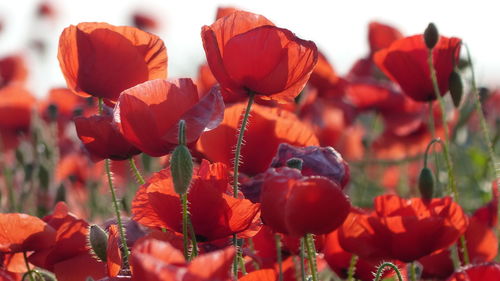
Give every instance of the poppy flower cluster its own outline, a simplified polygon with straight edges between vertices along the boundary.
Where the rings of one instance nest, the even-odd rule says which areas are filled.
[[[484,119],[481,129],[493,129],[492,152],[498,150],[498,91],[477,91],[485,110],[471,113],[474,85],[457,109],[451,109],[446,93],[455,91],[450,78],[469,66],[460,61],[461,39],[439,35],[435,29],[409,37],[386,23],[371,22],[368,27],[368,50],[345,75],[334,68],[335,56],[260,15],[227,6],[218,10],[213,22],[199,28],[206,61],[200,63],[198,77],[169,78],[167,48],[161,37],[145,31],[162,33],[160,21],[142,10],[129,12],[132,27],[90,22],[67,26],[60,35],[57,58],[67,86],[51,89],[45,98],[38,98],[28,90],[29,62],[19,52],[0,59],[0,273],[0,280],[17,281],[21,280],[98,281],[137,280],[143,281],[274,280],[373,280],[372,272],[380,273],[376,278],[403,278],[410,280],[497,280],[499,271],[497,229],[499,194],[490,159],[496,159],[476,145],[478,122]],[[43,1],[38,10],[38,20],[58,21],[58,9]],[[438,89],[445,107],[432,107]],[[445,165],[440,150],[451,153],[452,165]],[[424,185],[435,193],[418,195]],[[423,161],[427,178],[419,176]]]

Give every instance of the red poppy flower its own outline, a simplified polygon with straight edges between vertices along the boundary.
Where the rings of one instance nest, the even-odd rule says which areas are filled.
[[[199,95],[195,84],[188,77],[170,82],[163,80],[155,80],[146,82],[124,91],[121,95],[115,108],[115,120],[124,136],[128,141],[147,154],[154,156],[162,156],[171,152],[178,145],[178,123],[182,118],[186,123],[186,136],[187,144],[193,144],[205,130],[215,128],[222,119],[224,105],[219,92],[215,89],[207,93]]]
[[[229,184],[229,171],[225,165],[221,163],[209,164],[207,160],[203,160],[200,167],[195,171],[188,194],[189,208],[192,224],[199,241],[211,241],[227,237],[233,234],[240,233],[246,230],[257,220],[260,209],[259,204],[254,204],[246,199],[233,198],[228,191],[232,190]],[[170,169],[167,168],[153,175],[146,184],[140,187],[132,203],[132,212],[136,221],[145,226],[163,228],[182,233],[182,223],[180,199],[178,194],[174,190]]]
[[[424,42],[423,35],[416,35],[395,41],[390,46],[375,53],[374,60],[377,65],[390,79],[399,84],[405,94],[417,101],[431,101],[436,99],[431,80],[429,67],[427,62],[428,50]],[[436,71],[437,79],[441,95],[444,95],[448,90],[448,81],[451,73],[459,57],[461,42],[459,38],[449,38],[441,36],[437,44],[433,49],[433,60]]]
[[[384,195],[374,198],[374,210],[371,214],[353,210],[339,231],[339,240],[342,246],[346,251],[354,253],[363,258],[379,259],[384,258],[395,259],[407,262],[411,262],[436,251],[449,247],[466,231],[468,224],[468,219],[458,204],[452,201],[451,197],[435,198],[429,201],[425,201],[420,198],[403,199],[395,195]]]
[[[161,39],[154,35],[132,27],[122,26],[113,26],[106,23],[81,23],[76,26],[72,25],[64,30],[59,41],[58,60],[68,86],[74,93],[84,96],[92,96],[102,98],[112,102],[116,101],[120,93],[124,90],[148,80],[166,78],[167,74],[167,60],[166,49]]]
[[[346,278],[351,259],[353,254],[345,251],[340,245],[338,237],[338,229],[326,235],[324,251],[324,257],[330,268],[341,278]],[[354,273],[354,277],[363,281],[373,281],[373,272],[375,272],[383,260],[373,260],[358,258]],[[405,274],[405,264],[394,259],[392,262],[398,266],[404,277]],[[382,276],[382,279],[388,278],[395,275],[395,271],[391,269],[389,270],[385,270]]]
[[[67,205],[63,202],[59,202],[51,215],[44,217],[44,221],[49,225],[56,229],[56,242],[53,247],[34,253],[29,257],[29,261],[37,266],[48,270],[54,273],[59,281],[82,281],[86,280],[87,276],[92,276],[95,280],[105,276],[105,267],[104,263],[99,262],[90,254],[87,243],[87,239],[89,232],[89,225],[85,220],[79,219],[69,212]]]
[[[318,91],[318,95],[321,96],[340,98],[344,95],[344,89],[346,85],[346,81],[337,74],[333,67],[322,53],[318,51],[318,60],[316,65],[312,73],[308,82],[310,86],[315,87]]]
[[[369,24],[368,39],[370,47],[370,53],[372,54],[382,49],[389,47],[392,43],[397,40],[403,38],[403,36],[400,31],[393,27],[389,25],[384,24],[377,22],[370,22]]]
[[[118,226],[113,224],[108,229],[109,234],[108,237],[106,253],[107,255],[106,257],[107,273],[109,277],[116,277],[121,270],[122,260],[121,252],[120,248],[121,242],[119,234]]]
[[[216,14],[216,20],[217,20],[224,17],[229,15],[234,12],[239,11],[241,11],[240,10],[234,7],[218,7]]]
[[[473,265],[462,268],[455,273],[446,280],[448,281],[487,281],[500,280],[500,264],[496,263],[484,263],[486,264]]]
[[[236,95],[246,95],[251,92],[262,97],[283,102],[292,101],[304,87],[317,61],[318,56],[316,45],[311,41],[306,41],[298,38],[288,30],[276,27],[263,16],[241,11],[237,11],[217,20],[213,25],[202,27],[202,39],[208,63],[213,74],[223,89]]]
[[[132,280],[141,281],[185,280],[199,281],[226,280],[229,278],[229,272],[235,253],[235,249],[231,247],[205,254],[200,255],[190,262],[186,262],[181,252],[166,242],[153,239],[147,239],[136,245],[133,248],[130,261],[133,270],[132,275]]]
[[[26,214],[18,213],[5,213],[0,215],[0,253],[12,253],[34,251],[39,251],[51,247],[55,242],[55,230],[49,225],[40,219]]]
[[[29,128],[31,121],[32,108],[34,107],[36,100],[26,89],[19,85],[10,85],[12,86],[7,86],[0,89],[0,129],[19,130],[25,130]]]
[[[300,121],[295,114],[287,111],[276,108],[271,108],[254,104],[250,114],[249,125],[245,133],[245,144],[243,145],[241,155],[244,160],[240,167],[241,171],[248,174],[253,175],[263,172],[269,167],[273,157],[276,153],[280,143],[288,143],[295,146],[314,146],[319,144],[317,139],[310,127]],[[197,144],[197,148],[208,160],[224,163],[229,166],[233,166],[234,152],[234,146],[236,142],[238,128],[241,123],[241,113],[244,108],[244,104],[239,103],[227,108],[224,114],[224,119],[218,127],[211,131],[204,133]],[[266,141],[262,142],[262,136],[266,136]]]
[[[262,218],[265,224],[268,225],[277,232],[294,236],[303,236],[308,233],[317,234],[325,234],[332,231],[342,224],[349,212],[350,206],[349,200],[338,185],[324,177],[317,176],[311,177],[303,177],[299,170],[286,167],[277,169],[272,168],[267,171],[262,189],[261,198]]]
[[[159,26],[157,20],[151,15],[141,12],[136,12],[132,15],[132,19],[133,25],[139,29],[146,30],[154,30],[158,28]]]
[[[87,118],[82,116],[74,118],[74,120],[78,136],[90,154],[92,160],[96,162],[106,159],[119,160],[125,160],[141,152],[127,141],[119,131],[118,127],[112,122],[114,118],[110,115],[94,115]]]
[[[22,83],[26,80],[28,73],[25,65],[24,60],[21,56],[17,55],[8,56],[0,59],[0,88],[7,85],[15,83]]]
[[[262,270],[257,270],[249,273],[238,279],[238,281],[274,281],[278,280],[277,272],[273,269],[260,269]]]

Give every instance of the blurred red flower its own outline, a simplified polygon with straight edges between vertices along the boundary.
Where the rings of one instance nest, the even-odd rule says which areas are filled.
[[[316,234],[316,235],[329,233],[341,225],[349,213],[350,207],[351,206],[348,198],[342,191],[340,186],[336,183],[324,177],[318,176],[306,177],[302,176],[299,170],[286,167],[276,169],[272,168],[267,171],[261,193],[261,200],[262,216],[263,222],[274,230],[281,233],[301,237],[308,233]]]
[[[241,198],[232,198],[232,189],[229,183],[229,171],[226,165],[220,163],[210,164],[204,159],[199,168],[195,170],[188,194],[189,210],[193,227],[199,241],[211,241],[227,237],[233,234],[240,233],[239,237],[244,237],[243,232],[251,227],[259,219],[260,205],[251,203],[249,200]],[[169,167],[155,174],[143,185],[139,189],[132,203],[132,211],[134,219],[139,223],[149,227],[165,228],[182,234],[182,223],[180,199],[178,194],[174,190],[172,178]]]
[[[363,258],[379,259],[384,258],[395,259],[407,262],[411,262],[431,253],[451,246],[466,230],[469,222],[461,207],[449,197],[437,198],[427,201],[420,198],[403,199],[395,195],[384,195],[374,198],[374,211],[370,213],[355,210],[351,212],[339,232],[339,238],[342,248]]]
[[[116,124],[112,122],[114,118],[110,115],[94,115],[90,117],[85,117],[81,116],[74,119],[76,129],[78,136],[84,145],[86,149],[90,154],[92,160],[96,162],[106,159],[117,160],[125,160],[141,152],[127,141],[120,132]]]
[[[292,101],[304,87],[318,59],[317,46],[311,41],[306,41],[298,38],[289,30],[276,27],[263,16],[242,11],[235,11],[217,21],[210,26],[203,26],[201,35],[208,63],[213,74],[223,89],[236,95],[244,96],[253,93],[263,98],[271,99],[282,102]]]
[[[169,154],[178,144],[178,123],[182,118],[186,123],[186,140],[188,145],[194,144],[205,130],[214,128],[222,121],[224,105],[219,91],[215,88],[208,92],[199,94],[195,85],[189,77],[170,82],[163,80],[152,80],[128,89],[122,93],[115,108],[114,117],[125,139],[145,153],[155,157]]]
[[[452,275],[447,281],[487,281],[500,280],[500,264],[496,263],[484,263],[486,264],[473,265],[462,268]]]
[[[428,50],[424,42],[423,35],[415,35],[395,41],[387,48],[381,50],[374,54],[374,60],[377,65],[390,79],[399,84],[405,94],[417,101],[422,101],[422,102],[435,100],[436,96],[434,92],[427,60],[428,54]],[[440,92],[443,96],[448,90],[448,81],[451,73],[455,65],[459,58],[461,43],[461,39],[453,37],[449,38],[441,36],[437,44],[433,49],[433,60]]]
[[[23,58],[19,55],[11,55],[0,59],[0,88],[10,84],[17,83],[23,83],[26,81],[28,74],[26,66]]]
[[[56,232],[52,227],[40,219],[36,217],[21,213],[0,213],[0,253],[13,253],[33,251],[40,251],[48,248],[55,244]]]
[[[116,101],[120,93],[124,90],[148,80],[167,78],[167,58],[166,49],[161,39],[154,35],[132,27],[122,26],[115,26],[105,23],[81,23],[76,26],[67,27],[60,36],[58,56],[60,66],[66,80],[68,88],[78,95],[102,98],[112,102]]]
[[[151,239],[147,239],[135,245],[132,251],[130,262],[133,269],[132,276],[132,280],[141,281],[187,280],[192,281],[228,280],[232,262],[236,251],[233,247],[229,247],[198,256],[190,262],[186,262],[182,253],[167,242]]]
[[[402,33],[397,29],[392,26],[378,22],[373,21],[369,23],[368,39],[370,48],[370,54],[373,54],[381,49],[387,48],[395,41],[399,39],[403,38]]]
[[[319,145],[318,140],[309,126],[301,122],[295,114],[278,108],[271,108],[254,104],[250,114],[249,125],[245,133],[245,145],[243,145],[241,155],[244,160],[240,167],[240,171],[248,174],[253,175],[266,171],[278,149],[279,144],[284,142],[296,146],[310,146]],[[215,162],[221,162],[229,166],[233,165],[234,153],[234,145],[236,142],[238,128],[241,122],[241,113],[244,108],[244,104],[239,103],[225,109],[224,119],[218,127],[211,131],[204,133],[197,144],[197,150],[200,152],[208,159]],[[266,140],[262,141],[264,135]]]

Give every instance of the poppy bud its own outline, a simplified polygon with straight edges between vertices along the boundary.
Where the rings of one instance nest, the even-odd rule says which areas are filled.
[[[188,148],[184,145],[178,145],[173,152],[170,159],[172,177],[175,191],[179,194],[183,194],[187,192],[189,186],[192,178],[193,172],[193,166],[192,157],[190,153]]]
[[[104,230],[100,227],[99,226],[94,224],[90,226],[89,234],[88,241],[89,239],[89,244],[91,248],[91,251],[95,256],[98,260],[105,262],[107,261],[107,250],[108,236]]]
[[[286,166],[290,168],[294,168],[300,170],[302,170],[303,162],[303,160],[299,158],[291,158],[286,162]]]
[[[425,30],[424,33],[424,40],[426,45],[428,49],[433,49],[434,47],[437,43],[439,39],[439,34],[437,29],[434,23],[429,23],[429,24]]]
[[[429,168],[425,167],[421,170],[419,177],[418,184],[418,186],[422,199],[432,199],[434,190],[434,180],[432,172]]]
[[[463,85],[462,80],[459,73],[457,71],[453,71],[450,75],[449,80],[449,90],[454,104],[456,108],[458,108],[463,94]]]
[[[58,113],[58,106],[55,104],[50,104],[47,109],[48,115],[51,122],[53,122],[57,121]]]

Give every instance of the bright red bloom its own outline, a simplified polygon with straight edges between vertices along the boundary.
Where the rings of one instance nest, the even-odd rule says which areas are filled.
[[[399,84],[405,94],[417,101],[431,101],[436,99],[431,80],[429,67],[427,62],[428,50],[424,42],[423,35],[413,35],[393,42],[390,46],[375,53],[374,60],[378,67],[392,80]],[[436,71],[437,79],[441,95],[444,95],[448,90],[448,81],[451,73],[459,57],[461,42],[459,38],[449,38],[441,36],[437,44],[433,49],[433,60]]]
[[[17,55],[8,56],[0,59],[0,88],[10,84],[17,83],[24,83],[27,77],[27,70],[25,65],[24,60],[21,56]]]
[[[213,74],[223,89],[236,95],[246,95],[250,93],[254,93],[259,96],[277,101],[286,102],[292,101],[304,87],[317,61],[318,57],[316,45],[311,41],[306,41],[298,38],[289,30],[276,27],[268,20],[262,16],[242,11],[235,11],[217,21],[210,26],[203,26],[201,35],[208,63]]]
[[[326,235],[324,250],[324,258],[330,267],[340,278],[347,278],[347,273],[353,254],[345,251],[340,245],[338,237],[338,230],[336,230]],[[375,272],[383,260],[373,260],[358,258],[356,265],[354,278],[364,281],[373,281],[373,272]],[[392,263],[396,264],[404,276],[405,274],[405,264],[395,260]],[[391,276],[395,276],[394,270],[390,269],[383,272],[383,279],[387,278]]]
[[[368,35],[368,39],[370,47],[370,53],[372,54],[380,50],[388,47],[396,40],[403,38],[403,36],[400,31],[393,27],[389,25],[384,24],[377,22],[370,22],[369,27]]]
[[[346,81],[337,74],[333,67],[322,53],[318,51],[318,61],[312,73],[308,82],[310,86],[315,87],[318,91],[318,95],[322,96],[339,98],[344,95],[344,88],[346,85]]]
[[[178,124],[181,119],[186,122],[186,140],[188,145],[193,144],[205,130],[214,128],[221,122],[222,118],[224,105],[220,93],[215,89],[207,93],[198,94],[196,86],[189,77],[171,82],[164,80],[155,80],[146,82],[126,90],[121,94],[115,109],[115,121],[126,139],[135,146],[147,154],[154,156],[162,156],[171,152],[178,144]]]
[[[49,225],[40,219],[36,217],[20,213],[4,213],[0,215],[0,253],[12,253],[34,251],[39,251],[51,247],[55,242],[55,230]]]
[[[166,49],[161,39],[154,35],[132,27],[110,25],[106,23],[81,23],[76,26],[72,25],[64,30],[59,41],[58,59],[68,87],[76,94],[84,96],[92,96],[106,99],[113,102],[117,100],[120,93],[124,90],[148,80],[159,79],[165,79],[167,75],[167,60]]]
[[[36,99],[26,89],[19,85],[11,85],[1,88],[0,89],[0,129],[17,130],[24,130],[28,129],[31,123],[31,119],[32,109],[35,105]]]
[[[108,229],[109,234],[108,237],[106,253],[107,254],[106,259],[107,269],[107,273],[109,277],[116,277],[121,270],[122,260],[121,252],[120,248],[121,242],[119,234],[118,226],[113,224]]]
[[[374,198],[374,210],[371,214],[353,210],[339,231],[339,238],[341,245],[346,251],[354,253],[363,258],[379,259],[384,258],[395,259],[407,262],[411,262],[431,253],[451,246],[466,231],[468,224],[468,219],[460,206],[449,197],[441,198],[435,198],[429,201],[425,201],[420,198],[403,199],[395,195],[385,195]]]
[[[203,160],[200,167],[194,173],[188,194],[189,208],[192,224],[199,241],[211,241],[227,237],[233,234],[244,232],[257,220],[261,205],[252,203],[246,199],[234,198],[228,191],[232,190],[229,184],[229,171],[225,165],[221,163],[209,164],[207,160]],[[153,175],[148,182],[140,187],[132,203],[132,212],[135,220],[141,224],[151,227],[165,228],[182,234],[182,223],[180,199],[178,194],[174,190],[170,169],[167,168]]]
[[[303,236],[308,233],[317,234],[325,234],[332,231],[341,225],[349,213],[350,205],[349,199],[342,191],[339,185],[323,177],[316,176],[312,177],[303,177],[299,170],[286,167],[277,169],[272,168],[267,171],[261,193],[261,198],[262,218],[265,224],[270,226],[274,230],[281,233],[296,236]]]
[[[248,174],[253,175],[263,172],[268,168],[277,152],[279,144],[284,142],[296,146],[310,146],[319,145],[318,140],[310,127],[300,121],[296,115],[290,112],[276,108],[271,108],[254,104],[250,114],[249,125],[245,133],[245,143],[242,148],[241,153],[243,162],[240,166],[241,171]],[[245,105],[240,103],[225,109],[224,119],[220,125],[212,131],[204,133],[201,137],[197,145],[197,150],[201,152],[206,158],[212,161],[221,162],[229,166],[233,166],[234,154],[234,145],[236,141],[238,129],[241,123],[242,113]],[[262,141],[262,136],[266,136],[266,142]]]
[[[486,264],[474,265],[468,266],[461,269],[452,275],[447,281],[489,281],[500,280],[500,264],[496,263],[484,263]]]
[[[132,275],[132,280],[141,281],[163,281],[168,280],[201,281],[228,280],[229,271],[235,254],[235,249],[231,247],[205,254],[200,255],[190,262],[186,262],[182,253],[168,243],[153,239],[147,239],[134,246],[130,259],[131,265],[133,270]]]
[[[116,124],[112,122],[114,118],[110,115],[94,115],[88,118],[82,116],[74,118],[74,120],[78,136],[90,154],[92,160],[96,162],[106,159],[117,160],[125,160],[141,152],[127,141],[120,132]]]
[[[69,212],[68,208],[65,203],[59,202],[51,215],[44,217],[44,221],[49,225],[56,229],[56,244],[52,247],[35,253],[29,257],[29,261],[37,266],[53,272],[59,281],[85,281],[88,276],[92,276],[95,280],[105,276],[105,264],[99,262],[90,254],[87,243],[87,239],[89,232],[89,225],[85,220],[79,219]]]

